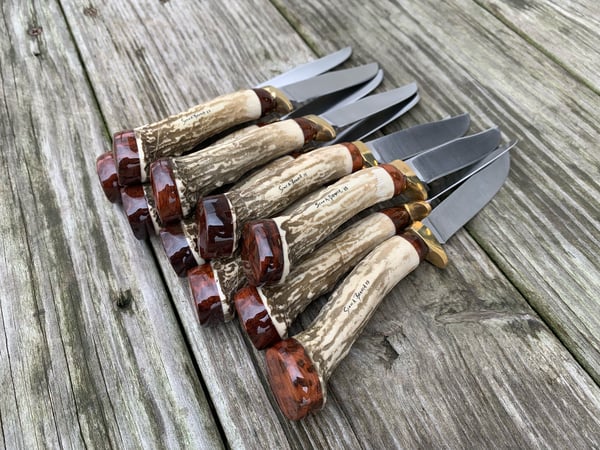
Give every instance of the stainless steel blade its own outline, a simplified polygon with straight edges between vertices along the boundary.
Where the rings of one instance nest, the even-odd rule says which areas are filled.
[[[419,179],[424,182],[428,183],[454,172],[474,163],[496,148],[500,142],[501,134],[498,128],[492,128],[480,133],[457,139],[420,154],[405,162],[412,168]]]
[[[256,86],[258,88],[268,86],[280,87],[314,77],[328,71],[342,63],[348,59],[352,53],[352,47],[346,47],[340,50],[313,61],[297,66]]]
[[[318,99],[298,108],[287,115],[279,119],[281,120],[298,117],[310,114],[314,114],[319,115],[331,110],[353,103],[372,92],[381,82],[383,78],[383,70],[380,69],[373,79],[356,87],[352,87],[340,92],[327,96],[321,97]]]
[[[413,157],[420,153],[462,136],[466,133],[470,124],[470,118],[468,114],[464,114],[438,121],[415,126],[365,143],[379,162],[390,162],[396,159],[405,159]]]
[[[446,199],[438,205],[422,223],[430,229],[438,241],[443,244],[472,218],[491,200],[501,187],[508,175],[510,166],[510,153],[506,152],[498,159],[474,175],[456,190]]]
[[[305,80],[287,85],[280,88],[280,89],[296,107],[300,106],[316,98],[344,90],[350,87],[358,85],[372,79],[377,73],[379,69],[377,63],[369,64],[352,68],[330,72]]]
[[[329,111],[320,117],[326,120],[338,130],[340,130],[403,102],[412,97],[417,93],[417,86],[415,82],[411,84],[386,92],[369,96],[349,105]]]
[[[338,132],[335,139],[330,142],[332,144],[357,140],[362,140],[368,136],[386,125],[407,112],[415,106],[419,101],[421,97],[417,93],[408,99],[356,123],[349,126]]]
[[[516,145],[517,141],[516,140],[499,147],[474,164],[459,171],[453,173],[430,186],[432,188],[429,192],[429,201],[432,202],[436,200],[463,183],[475,174],[494,162],[512,149]]]

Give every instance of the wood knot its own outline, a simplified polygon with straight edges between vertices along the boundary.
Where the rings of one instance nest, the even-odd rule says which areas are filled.
[[[121,290],[113,297],[113,301],[117,307],[121,309],[125,309],[129,307],[133,301],[133,295],[130,289],[125,290]]]
[[[98,15],[98,11],[95,7],[91,6],[90,6],[83,8],[83,13],[85,16],[92,17],[97,17]]]
[[[28,35],[33,37],[41,35],[43,31],[43,28],[40,26],[33,26],[29,28],[27,32]]]

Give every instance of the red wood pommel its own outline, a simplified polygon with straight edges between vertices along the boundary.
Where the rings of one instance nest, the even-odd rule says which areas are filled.
[[[242,329],[245,331],[253,344],[258,350],[266,349],[282,339],[274,326],[255,286],[246,286],[237,292],[234,299],[235,306]]]
[[[126,186],[121,189],[121,195],[124,211],[135,237],[140,240],[148,239],[148,235],[154,233],[152,225],[147,201],[144,194],[144,190],[142,185],[135,185],[131,186]]]
[[[278,343],[266,351],[267,377],[276,400],[283,414],[290,420],[300,420],[312,412],[320,410],[324,403],[324,395],[317,371],[312,361],[301,344],[292,337]]]
[[[125,186],[138,184],[142,182],[142,177],[139,153],[134,131],[132,130],[126,130],[115,133],[113,137],[113,154],[115,159],[117,172],[120,185]]]
[[[180,200],[170,160],[166,159],[161,159],[152,163],[150,167],[150,177],[158,214],[161,221],[165,224],[172,222],[178,221],[182,219],[182,212]]]
[[[169,224],[160,230],[159,235],[166,254],[174,270],[178,276],[183,277],[187,275],[188,270],[197,266],[198,262],[194,256],[182,227],[180,224]]]
[[[198,246],[202,258],[207,259],[230,256],[234,252],[235,228],[234,219],[229,201],[225,195],[221,194],[202,198],[197,204],[196,217],[198,228]]]
[[[241,255],[244,271],[250,285],[257,286],[266,283],[276,283],[280,281],[282,277],[284,268],[284,258],[283,245],[278,227],[274,221],[269,219],[249,222],[244,226],[243,233],[243,240],[241,248]]]
[[[224,322],[224,318],[218,286],[215,279],[215,275],[210,264],[206,263],[196,267],[188,271],[188,279],[192,295],[194,305],[196,309],[199,321],[202,326],[206,326],[217,325]]]
[[[96,167],[98,176],[103,190],[106,196],[111,203],[121,203],[121,194],[115,162],[112,152],[105,152],[96,159]]]

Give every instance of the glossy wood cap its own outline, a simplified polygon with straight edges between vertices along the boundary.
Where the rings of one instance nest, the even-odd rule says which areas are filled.
[[[276,224],[273,220],[259,220],[246,223],[242,232],[243,239],[241,249],[241,255],[244,271],[250,285],[256,286],[267,283],[276,283],[280,281],[282,277],[284,268],[284,257],[283,246],[279,230]]]
[[[192,250],[180,223],[174,223],[166,226],[159,231],[159,235],[166,254],[172,267],[179,277],[185,277],[189,269],[196,267],[199,263],[194,256]]]
[[[261,299],[257,289],[253,286],[246,286],[238,291],[234,298],[234,303],[242,329],[245,331],[253,344],[259,350],[264,349],[280,341],[281,339]]]
[[[293,338],[289,338],[278,343],[266,351],[266,361],[268,381],[278,404],[284,415],[291,420],[300,420],[310,413],[320,410],[324,403],[324,395],[317,371],[312,361],[301,344]]]
[[[196,217],[198,228],[198,246],[202,258],[207,259],[230,256],[234,252],[235,236],[235,220],[231,208],[230,203],[225,195],[221,194],[202,198],[197,204]]]
[[[122,186],[138,184],[142,182],[142,177],[139,153],[134,131],[132,130],[124,130],[114,134],[113,139],[113,153],[115,160],[119,183]]]
[[[121,189],[121,194],[123,209],[135,237],[140,240],[146,240],[149,234],[154,234],[153,230],[147,201],[144,194],[144,190],[142,185],[133,185],[131,186],[126,186]]]
[[[180,200],[170,160],[166,159],[161,159],[152,163],[150,167],[150,177],[158,214],[161,221],[165,224],[178,221],[182,219],[182,212]]]
[[[210,264],[206,263],[190,269],[187,274],[193,301],[198,317],[199,321],[202,326],[210,326],[217,325],[224,322],[224,318],[218,286],[215,279],[215,275]]]
[[[111,203],[121,203],[121,187],[118,182],[118,177],[114,158],[112,152],[107,152],[100,155],[96,160],[96,168],[101,186],[106,196]]]

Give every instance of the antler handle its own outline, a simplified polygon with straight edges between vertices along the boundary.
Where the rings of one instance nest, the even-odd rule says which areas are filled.
[[[422,239],[413,231],[408,231],[400,236],[394,236],[382,243],[360,262],[333,293],[330,299],[309,327],[298,335],[280,342],[266,351],[267,374],[272,390],[283,413],[291,420],[298,420],[310,413],[321,409],[326,399],[326,383],[333,370],[346,355],[380,302],[395,285],[418,266],[421,260],[425,258],[428,248]]]
[[[363,162],[361,153],[354,143],[344,143],[318,149],[300,156],[288,165],[276,168],[268,166],[259,172],[254,182],[241,188],[231,190],[224,194],[205,197],[198,202],[197,209],[200,254],[206,259],[229,256],[236,250],[243,225],[250,220],[268,217],[277,213],[290,204],[321,186],[362,168]]]
[[[393,164],[383,164],[377,167],[367,168],[347,176],[337,182],[310,195],[287,216],[281,216],[271,219],[248,222],[243,230],[242,257],[246,274],[251,285],[282,283],[293,265],[299,261],[301,257],[313,251],[317,244],[346,221],[363,210],[379,202],[389,199],[403,191],[406,186],[406,178]]]
[[[420,220],[430,212],[430,206],[426,203],[414,203],[395,208],[389,208],[373,214],[351,226],[319,248],[292,270],[285,283],[275,286],[264,286],[260,287],[246,286],[236,293],[234,300],[240,323],[257,349],[263,349],[274,344],[287,336],[288,329],[297,316],[315,299],[333,289],[339,279],[377,245],[402,230],[415,220]]]
[[[278,157],[299,149],[312,140],[331,140],[335,135],[333,128],[325,129],[322,123],[308,116],[268,124],[243,137],[232,142],[208,147],[199,152],[184,156],[156,161],[151,166],[150,172],[152,186],[161,220],[166,223],[183,218],[191,212],[199,198],[220,186],[237,181],[245,173]]]
[[[292,111],[291,104],[280,91],[273,88],[243,90],[218,97],[208,102],[196,106],[188,110],[168,117],[157,122],[141,126],[133,130],[127,130],[116,133],[113,138],[113,151],[117,167],[119,181],[121,185],[137,184],[147,180],[150,163],[160,158],[176,156],[188,151],[206,139],[232,127],[261,117],[272,112],[285,113]]]

